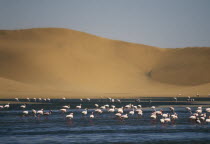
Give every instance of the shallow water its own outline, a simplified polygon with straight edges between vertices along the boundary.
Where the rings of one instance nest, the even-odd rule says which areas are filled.
[[[207,107],[210,107],[209,102],[210,98],[200,99],[196,99],[197,103],[181,102],[175,102],[168,98],[156,98],[149,102],[145,99],[138,103],[130,99],[124,100],[120,103],[112,103],[105,100],[92,100],[89,102],[81,102],[78,100],[68,100],[64,101],[60,100],[51,100],[51,102],[47,102],[40,104],[27,104],[26,110],[36,109],[37,110],[42,108],[46,111],[52,110],[53,112],[50,116],[46,117],[42,116],[39,118],[31,116],[33,115],[22,117],[22,110],[20,108],[20,104],[11,104],[9,109],[4,109],[0,111],[0,135],[1,143],[13,144],[24,143],[98,143],[170,143],[205,143],[209,143],[210,139],[210,124],[195,124],[190,122],[188,118],[191,114],[185,110],[185,105],[190,105],[193,111],[197,110],[197,106],[200,106],[199,101],[202,102],[203,110]],[[135,114],[124,120],[116,119],[114,113],[110,113],[106,110],[101,114],[94,113],[95,118],[90,120],[89,116],[95,109],[93,104],[98,103],[100,106],[106,104],[113,104],[119,107],[124,106],[127,104],[131,103],[135,105],[142,104],[143,108],[143,116],[140,118]],[[168,107],[173,104],[175,110],[179,117],[175,124],[162,124],[158,121],[154,122],[150,121],[151,105],[155,105],[157,110],[161,109],[166,113],[170,113]],[[81,103],[84,108],[88,107],[88,115],[83,117],[81,113],[84,109],[75,109],[75,106]],[[62,114],[59,110],[62,106],[70,103],[71,107],[66,114]],[[66,120],[65,116],[71,112],[75,113],[73,120]]]

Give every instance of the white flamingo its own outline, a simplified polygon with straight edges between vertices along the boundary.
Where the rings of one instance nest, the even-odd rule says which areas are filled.
[[[50,112],[44,112],[43,115],[48,116],[52,114],[52,110],[48,111]]]
[[[156,113],[152,113],[150,116],[150,117],[152,120],[156,120],[157,116]]]
[[[91,119],[95,118],[94,117],[93,111],[92,114],[90,116]]]
[[[43,115],[44,111],[43,109],[40,110],[39,111],[38,109],[37,114],[42,115]]]
[[[206,112],[210,113],[210,108],[206,108]]]
[[[20,106],[20,108],[25,109],[26,108],[26,104],[24,104]]]
[[[81,109],[82,105],[81,103],[80,105],[76,106],[77,109]]]
[[[97,104],[95,104],[95,107],[98,108],[100,106]]]
[[[4,108],[9,108],[10,107],[10,103],[9,103],[5,105]]]
[[[70,105],[67,105],[63,106],[63,108],[68,109],[70,108]]]
[[[74,115],[73,117],[73,113],[68,114],[70,115],[66,115],[66,118],[69,119],[73,119]]]
[[[122,114],[124,110],[123,111],[123,107],[120,108],[119,109],[118,107],[117,112]]]
[[[141,105],[137,105],[138,108],[142,108],[142,106]]]
[[[210,115],[206,120],[207,123],[210,123]]]
[[[115,116],[120,117],[121,117],[122,114],[120,113],[116,113]]]
[[[66,113],[67,111],[67,109],[61,109],[59,110],[63,113]]]
[[[97,109],[94,111],[100,114],[104,112],[100,109]]]
[[[134,115],[135,112],[134,109],[128,113],[131,115]]]
[[[29,112],[27,111],[23,111],[23,115],[25,116],[28,115]]]
[[[138,117],[139,115],[140,117],[144,114],[143,113],[142,111],[138,111],[137,115],[138,113]]]
[[[128,115],[126,114],[122,115],[121,116],[122,119],[127,119],[128,117]]]
[[[30,98],[26,98],[26,100],[30,102]]]
[[[154,111],[156,111],[156,110],[155,106],[153,106],[150,108]]]
[[[50,98],[48,98],[47,99],[50,103]]]
[[[33,99],[35,103],[37,99],[35,98],[33,98]]]
[[[115,108],[111,108],[107,111],[110,112],[115,112]]]
[[[32,113],[35,117],[37,112],[36,111],[36,110],[32,109]]]
[[[82,111],[83,116],[84,115],[87,115],[88,112],[86,107],[84,111]]]

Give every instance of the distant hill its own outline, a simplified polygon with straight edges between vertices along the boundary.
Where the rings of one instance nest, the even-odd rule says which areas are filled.
[[[165,49],[141,44],[137,44],[103,38],[85,33],[68,29],[56,28],[33,28],[35,29],[15,30],[0,30],[0,96],[3,98],[8,97],[23,96],[57,97],[61,96],[72,97],[91,97],[95,96],[102,97],[114,96],[118,97],[151,96],[175,96],[182,92],[185,96],[190,95],[194,95],[198,92],[202,95],[207,95],[210,91],[210,48],[204,47],[197,47]]]

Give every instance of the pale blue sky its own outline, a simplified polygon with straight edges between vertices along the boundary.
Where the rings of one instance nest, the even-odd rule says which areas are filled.
[[[167,48],[194,46],[210,46],[210,0],[0,0],[0,29],[22,29],[38,27],[59,27],[72,29],[81,31],[112,39],[114,39],[132,42]]]

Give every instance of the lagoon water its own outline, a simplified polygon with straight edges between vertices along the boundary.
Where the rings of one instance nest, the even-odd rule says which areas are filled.
[[[31,116],[33,115],[22,117],[22,109],[20,109],[20,104],[10,104],[10,108],[0,110],[0,144],[21,144],[28,143],[33,144],[50,143],[54,144],[55,143],[100,143],[149,143],[147,144],[181,143],[189,144],[193,143],[197,144],[201,143],[205,144],[210,143],[210,124],[195,124],[190,122],[189,119],[190,113],[185,108],[186,106],[190,106],[193,112],[202,104],[204,111],[206,107],[210,107],[210,98],[195,98],[195,102],[187,102],[185,98],[181,98],[176,102],[171,99],[173,98],[156,98],[144,99],[142,98],[140,102],[136,102],[132,99],[123,99],[121,103],[114,102],[114,103],[104,99],[95,99],[88,102],[81,102],[78,100],[67,99],[66,101],[55,99],[50,102],[38,102],[35,104],[27,104],[26,109],[30,113],[32,108],[38,110],[42,108],[46,111],[52,110],[53,111],[51,115],[47,117],[42,116],[39,118]],[[125,106],[127,104],[131,103],[135,105],[142,104],[143,116],[140,118],[135,114],[124,120],[116,119],[114,113],[110,113],[106,110],[101,114],[94,113],[95,118],[90,120],[89,115],[95,110],[94,103],[98,103],[100,106],[106,104],[112,105],[113,103],[117,107]],[[166,113],[170,113],[169,106],[174,106],[176,112],[179,118],[175,124],[160,124],[160,122],[151,122],[150,115],[152,111],[151,107],[152,105],[156,106],[157,111],[161,109]],[[70,104],[71,107],[66,114],[62,114],[59,110],[63,107],[61,106]],[[75,113],[73,120],[66,120],[65,116],[71,112]],[[81,111],[88,107],[88,116],[82,116]],[[75,109],[75,106],[81,103],[83,108],[81,110]],[[0,100],[4,102],[9,100]],[[19,101],[25,101],[24,99]]]

